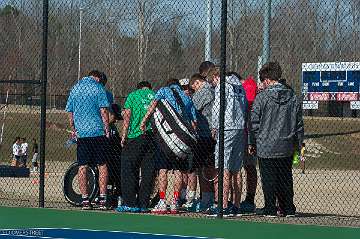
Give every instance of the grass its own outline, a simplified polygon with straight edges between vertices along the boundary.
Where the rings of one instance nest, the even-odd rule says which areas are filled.
[[[356,119],[338,118],[305,118],[305,134],[307,139],[306,142],[316,143],[315,148],[313,145],[313,151],[317,149],[320,153],[314,154],[318,157],[307,157],[307,167],[311,168],[342,169],[360,170],[360,125],[360,120]],[[311,145],[309,145],[310,149]]]
[[[360,135],[360,120],[354,119],[324,118],[305,117],[305,124],[306,142],[308,143],[307,152],[310,156],[307,157],[307,168],[318,169],[345,169],[360,170]],[[27,113],[13,111],[7,114],[5,125],[4,143],[0,151],[0,160],[3,164],[9,162],[11,158],[11,148],[13,140],[18,136],[27,138],[31,148],[31,139],[35,138],[39,139],[40,118],[40,114],[35,112]],[[75,146],[68,149],[63,146],[69,135],[66,131],[68,123],[67,116],[64,112],[51,112],[47,114],[46,149],[46,161],[75,161]]]

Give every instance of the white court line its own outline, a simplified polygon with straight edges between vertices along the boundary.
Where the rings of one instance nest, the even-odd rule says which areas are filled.
[[[85,229],[81,229],[63,228],[30,228],[30,230],[45,230],[49,229],[58,230],[76,230],[80,231],[99,232],[103,232],[118,233],[122,233],[137,234],[144,235],[163,236],[170,236],[182,238],[189,238],[204,239],[208,239],[209,237],[188,236],[178,235],[160,234],[147,233],[137,232],[118,231],[109,231],[101,230]],[[222,238],[212,238],[215,239],[224,239]]]

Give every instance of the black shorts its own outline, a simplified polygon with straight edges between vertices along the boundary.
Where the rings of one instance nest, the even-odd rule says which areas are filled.
[[[194,149],[194,157],[192,165],[192,170],[198,169],[204,167],[213,167],[215,164],[215,159],[214,154],[216,142],[211,138],[199,138],[197,142],[197,144]]]
[[[77,143],[77,160],[80,166],[81,165],[103,165],[107,160],[108,153],[107,153],[110,147],[109,143],[109,139],[108,139],[104,136],[100,136],[98,137],[94,137],[78,138]]]
[[[188,160],[180,159],[176,157],[168,157],[163,153],[159,147],[157,147],[155,155],[155,166],[157,170],[163,169],[172,170],[188,171],[190,170],[190,166]]]

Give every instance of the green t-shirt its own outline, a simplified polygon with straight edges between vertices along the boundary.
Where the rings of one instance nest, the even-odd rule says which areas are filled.
[[[149,106],[153,100],[155,95],[154,91],[153,91],[149,89],[139,89],[129,94],[126,100],[124,107],[125,109],[129,109],[131,112],[130,123],[128,131],[128,138],[134,138],[138,137],[144,133],[140,130],[140,125],[143,118],[147,112]],[[151,130],[151,126],[149,121],[147,125],[146,131]]]

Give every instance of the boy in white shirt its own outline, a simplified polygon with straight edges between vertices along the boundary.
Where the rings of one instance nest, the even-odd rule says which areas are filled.
[[[21,138],[21,158],[19,167],[26,167],[26,165],[28,157],[28,143],[26,142],[26,138]]]
[[[20,137],[16,137],[15,141],[12,147],[12,151],[13,157],[11,164],[11,166],[19,167],[18,166],[20,165],[21,161],[21,148]]]

